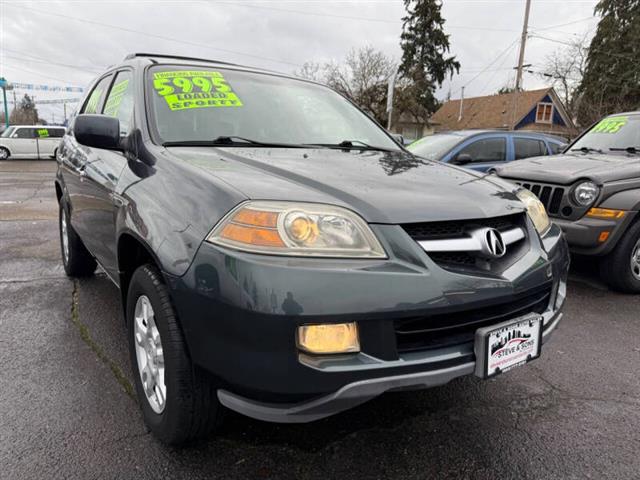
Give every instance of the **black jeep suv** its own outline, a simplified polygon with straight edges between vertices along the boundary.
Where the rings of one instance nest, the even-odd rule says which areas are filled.
[[[564,154],[550,158],[534,158],[498,169],[498,175],[530,190],[539,197],[554,222],[562,228],[573,253],[598,257],[602,278],[615,290],[631,293],[640,293],[640,191],[640,111],[610,115],[594,125],[565,150]]]
[[[224,406],[260,420],[304,423],[339,412],[390,390],[436,386],[472,372],[484,379],[535,359],[562,316],[569,256],[561,230],[550,223],[542,204],[530,192],[494,177],[489,178],[414,156],[347,99],[325,86],[277,73],[206,60],[135,54],[97,79],[90,88],[58,151],[56,189],[60,207],[61,250],[66,272],[73,276],[91,275],[98,264],[121,291],[137,392],[146,423],[163,442],[178,443],[208,434],[216,425]]]

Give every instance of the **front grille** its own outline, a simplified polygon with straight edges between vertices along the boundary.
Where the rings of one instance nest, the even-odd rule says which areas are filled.
[[[476,330],[483,327],[493,325],[531,313],[542,313],[548,308],[551,292],[551,285],[546,285],[534,291],[529,291],[506,300],[493,302],[489,305],[466,305],[458,310],[441,311],[427,316],[394,320],[394,327],[396,335],[397,347],[399,353],[448,347],[473,342]]]
[[[493,228],[502,231],[512,228],[520,224],[521,214],[515,214],[506,216],[490,218],[458,221],[447,221],[420,223],[403,224],[403,228],[415,241],[445,238],[456,238],[464,236],[466,230],[473,227],[482,227]]]
[[[524,182],[514,182],[517,184],[530,191],[536,195],[543,204],[550,215],[559,216],[562,212],[561,208],[563,204],[563,200],[565,197],[566,188],[559,186],[534,183]]]
[[[527,233],[527,227],[524,213],[519,213],[505,216],[479,219],[406,224],[401,227],[416,241],[440,240],[444,241],[468,237],[470,231],[480,228],[492,228],[504,233],[517,227]],[[499,273],[512,264],[525,253],[529,244],[526,238],[508,246],[506,255],[500,258],[491,260],[479,257],[478,252],[454,251],[429,251],[425,248],[430,258],[439,266],[448,270],[472,273]]]

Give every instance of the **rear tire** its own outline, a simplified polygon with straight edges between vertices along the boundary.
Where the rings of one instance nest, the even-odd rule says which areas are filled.
[[[84,277],[91,276],[95,271],[97,264],[95,260],[88,251],[77,234],[74,230],[69,221],[68,209],[62,201],[59,208],[59,223],[61,250],[63,264],[66,274],[71,277]]]
[[[614,290],[625,293],[640,293],[640,222],[636,222],[626,231],[613,251],[609,254],[601,259],[600,264],[600,270],[603,280]]]
[[[9,159],[10,155],[10,154],[9,150],[3,147],[0,147],[0,161]]]
[[[131,278],[127,298],[127,323],[131,360],[137,395],[145,423],[158,439],[169,445],[177,445],[205,438],[212,433],[221,421],[223,408],[218,401],[216,385],[210,376],[191,362],[182,332],[166,286],[160,273],[155,266],[147,264],[139,267]]]

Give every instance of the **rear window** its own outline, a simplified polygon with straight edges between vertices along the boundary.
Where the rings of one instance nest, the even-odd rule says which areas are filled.
[[[515,158],[517,160],[537,156],[547,155],[547,150],[545,142],[537,139],[521,138],[514,138]]]

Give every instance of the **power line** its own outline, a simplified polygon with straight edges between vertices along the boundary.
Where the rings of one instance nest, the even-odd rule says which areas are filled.
[[[54,65],[72,69],[76,70],[85,71],[89,70],[95,73],[101,73],[104,69],[99,70],[94,67],[84,66],[76,66],[68,64],[56,62],[52,61],[26,54],[22,54],[25,56],[19,56],[7,54],[5,52],[4,57],[11,58],[17,60],[22,60],[28,62],[46,64]],[[11,51],[10,49],[4,49],[7,51]]]
[[[18,8],[35,12],[39,14],[47,15],[55,17],[68,19],[87,24],[91,24],[113,29],[141,35],[187,45],[199,47],[222,52],[265,60],[276,63],[286,64],[292,66],[301,67],[302,65],[283,60],[277,59],[226,49],[211,47],[211,45],[183,40],[175,38],[132,29],[106,23],[99,22],[82,18],[65,15],[28,7],[20,6],[5,3],[2,5]]]
[[[484,94],[486,90],[489,85],[494,79],[496,77],[495,72],[502,70],[513,70],[511,67],[504,69],[501,68],[508,59],[509,55],[512,51],[516,44],[514,43],[503,57],[502,61],[500,62],[499,69],[493,70],[494,74],[490,77],[482,88],[479,92],[480,94]],[[507,86],[510,81],[509,77],[508,77]]]
[[[234,2],[216,1],[215,4],[222,4],[231,5],[235,7],[240,7],[261,9],[301,15],[320,17],[325,17],[343,19],[354,21],[360,21],[398,24],[399,20],[366,17],[362,17],[315,12],[310,12],[269,6],[259,5],[252,3],[242,3]],[[444,24],[445,29],[457,29],[474,30],[491,31],[514,32],[517,31],[513,29],[488,27],[468,26]]]
[[[600,50],[596,48],[590,47],[589,50],[597,52],[604,53],[609,56],[621,58],[627,60],[634,60],[636,57],[632,54],[622,54],[609,51],[610,50],[604,51]],[[567,42],[551,38],[538,35],[530,35],[531,38],[535,38],[544,40],[564,45],[573,47],[576,45],[573,43]]]
[[[491,66],[492,66],[501,58],[508,53],[519,40],[519,38],[517,38],[511,43],[502,51],[488,64],[475,76],[472,79],[465,83],[464,87],[466,87],[479,77],[483,73],[487,72]]]
[[[44,78],[48,78],[54,80],[55,80],[66,83],[69,81],[64,79],[63,79],[38,72],[21,67],[13,65],[10,65],[10,69],[11,68],[23,71],[27,73],[29,73],[37,75]],[[82,88],[80,87],[74,87],[77,88]]]
[[[590,20],[597,19],[597,17],[591,16],[589,17],[585,17],[581,19],[570,22],[558,24],[556,24],[544,27],[536,28],[538,27],[531,27],[530,31],[535,31],[552,30],[557,28],[560,27],[571,25],[583,22]]]

